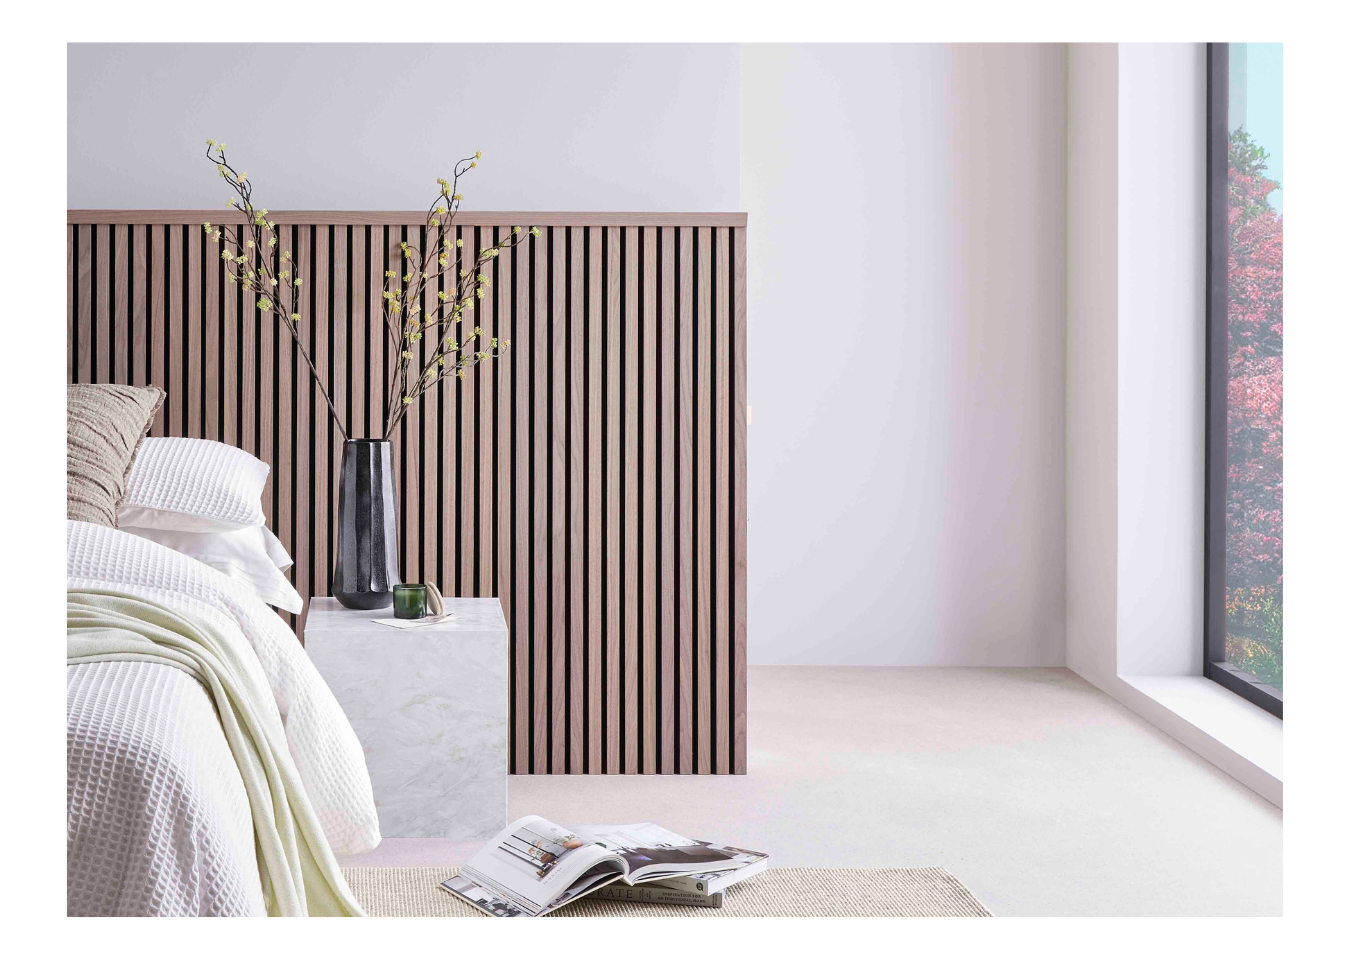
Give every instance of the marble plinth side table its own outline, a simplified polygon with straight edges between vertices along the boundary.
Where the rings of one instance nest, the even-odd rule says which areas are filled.
[[[393,617],[392,609],[367,611],[345,609],[334,598],[313,598],[305,628],[306,650],[351,723],[363,747],[372,782],[382,834],[387,837],[437,837],[456,840],[489,839],[507,824],[508,716],[508,631],[499,601],[494,598],[445,598],[450,619],[434,625],[401,630],[371,621]]]

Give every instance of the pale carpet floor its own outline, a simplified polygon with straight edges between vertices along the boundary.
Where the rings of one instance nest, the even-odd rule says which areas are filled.
[[[1282,910],[1282,812],[1065,669],[751,667],[749,679],[749,775],[740,777],[511,776],[510,817],[538,813],[563,824],[652,820],[689,835],[771,852],[778,866],[841,867],[942,866],[960,879],[996,916],[1021,915],[1279,915]],[[464,861],[480,844],[439,840],[389,838],[371,854],[343,859],[343,866],[430,866]]]

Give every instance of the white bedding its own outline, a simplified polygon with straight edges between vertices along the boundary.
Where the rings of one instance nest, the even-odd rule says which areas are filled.
[[[113,912],[170,913],[220,909],[227,913],[255,913],[261,897],[235,873],[258,883],[249,823],[247,845],[239,839],[242,786],[205,690],[183,673],[159,664],[106,663],[68,666],[68,857],[72,912]],[[245,586],[193,559],[155,543],[100,525],[67,521],[67,587],[123,590],[210,621],[255,654],[258,675],[273,693],[291,754],[332,849],[339,855],[372,850],[381,840],[363,751],[340,708],[286,624]],[[137,825],[144,840],[128,844],[120,838],[136,818],[136,803],[143,806]]]
[[[209,697],[200,683],[181,670],[157,664],[137,662],[103,662],[67,666],[68,808],[68,916],[266,916],[255,851],[253,825],[245,789]]]

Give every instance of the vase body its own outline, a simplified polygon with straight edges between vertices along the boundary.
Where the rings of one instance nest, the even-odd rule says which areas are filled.
[[[355,609],[380,609],[392,605],[392,589],[399,581],[397,510],[390,446],[387,441],[357,439],[346,441],[341,468],[336,555],[331,587],[333,595],[343,606]]]

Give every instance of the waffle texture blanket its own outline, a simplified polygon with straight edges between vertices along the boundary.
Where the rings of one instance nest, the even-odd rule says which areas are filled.
[[[110,528],[72,521],[68,525],[68,588],[74,592],[68,648],[68,912],[73,915],[227,915],[358,912],[331,858],[373,848],[380,840],[365,758],[348,722],[285,623],[239,584],[182,554]]]

